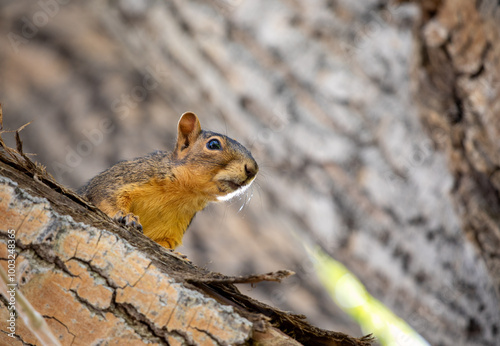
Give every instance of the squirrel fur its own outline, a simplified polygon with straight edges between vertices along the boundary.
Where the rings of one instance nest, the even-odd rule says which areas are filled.
[[[205,208],[209,202],[227,200],[245,191],[253,181],[258,171],[258,166],[251,154],[243,145],[228,137],[214,132],[202,130],[197,116],[191,112],[185,112],[179,120],[176,146],[172,152],[159,151],[128,161],[121,161],[93,178],[78,191],[108,215],[116,218],[123,215],[141,225],[145,235],[167,248],[173,249],[182,243],[183,235],[197,212]]]

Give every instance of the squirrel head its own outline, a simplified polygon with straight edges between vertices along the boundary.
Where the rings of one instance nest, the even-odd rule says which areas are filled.
[[[259,168],[251,153],[240,143],[224,135],[209,131],[202,130],[198,117],[193,112],[186,112],[181,117],[178,124],[178,132],[176,145],[172,155],[173,171],[176,179],[188,189],[204,194],[207,199],[215,201],[223,201],[228,200],[244,192],[254,180]]]

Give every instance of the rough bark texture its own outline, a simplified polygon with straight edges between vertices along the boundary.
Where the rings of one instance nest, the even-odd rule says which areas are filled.
[[[16,45],[5,35],[0,36],[0,60],[0,97],[5,113],[16,115],[5,119],[11,129],[35,118],[35,123],[25,130],[27,151],[34,152],[57,178],[75,187],[119,159],[128,159],[158,148],[171,148],[178,116],[187,109],[199,113],[204,128],[226,133],[250,147],[262,171],[252,199],[239,214],[236,207],[215,207],[199,214],[186,235],[184,252],[196,263],[231,275],[287,268],[297,271],[297,278],[279,286],[261,285],[249,293],[288,310],[307,314],[315,323],[359,335],[352,323],[340,315],[318,283],[302,243],[318,244],[354,271],[372,293],[413,326],[433,345],[495,345],[500,329],[498,250],[499,129],[498,4],[484,1],[426,1],[415,4],[388,5],[385,1],[294,1],[284,0],[135,2],[117,1],[61,4],[47,24],[30,33],[25,20],[32,22],[40,8],[17,2],[1,6],[0,30],[25,38]]]
[[[449,169],[454,178],[451,192],[455,209],[460,218],[462,231],[481,257],[498,297],[500,293],[500,44],[500,10],[498,1],[462,1],[441,1],[433,8],[424,9],[425,18],[419,30],[419,36],[422,47],[419,94],[422,106],[421,118],[427,128],[440,128],[439,132],[433,131],[432,137],[446,155]],[[467,330],[470,338],[478,338],[490,334],[497,343],[500,338],[498,317],[481,319],[469,315]],[[478,311],[477,316],[487,316],[492,313],[484,310],[498,311],[499,305],[482,297],[469,307]],[[462,293],[477,295],[476,287],[463,286]]]
[[[9,161],[0,154],[0,262],[7,271],[7,242],[9,230],[15,230],[16,254],[16,276],[17,288],[46,320],[53,333],[63,345],[85,345],[104,344],[127,345],[152,344],[184,345],[285,344],[370,345],[370,338],[354,339],[344,334],[324,331],[308,325],[301,317],[279,311],[241,295],[234,286],[226,284],[209,284],[210,280],[224,280],[223,275],[202,270],[173,255],[136,231],[120,228],[101,212],[80,200],[78,196],[58,185],[39,170]],[[0,341],[2,345],[35,345],[40,343],[18,317],[14,337],[9,336],[7,298],[6,294],[1,300]]]
[[[495,284],[498,293],[500,293],[500,120],[500,32],[500,9],[495,1],[444,1],[429,17],[423,24],[421,31],[422,57],[421,93],[424,107],[422,114],[424,123],[431,127],[440,127],[442,131],[437,139],[448,158],[450,170],[455,178],[453,189],[454,202],[461,218],[463,230],[479,251]]]

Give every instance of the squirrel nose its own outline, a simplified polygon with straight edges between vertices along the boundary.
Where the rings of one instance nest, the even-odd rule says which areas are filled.
[[[245,171],[247,175],[248,178],[252,178],[257,174],[258,170],[258,166],[256,162],[251,162],[253,163],[248,163],[244,165]]]

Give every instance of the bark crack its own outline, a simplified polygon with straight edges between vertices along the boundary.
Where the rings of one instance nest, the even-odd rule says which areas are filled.
[[[25,342],[20,335],[16,334],[14,334],[14,338],[20,341],[23,345],[24,346],[37,346],[37,345]],[[0,332],[4,333],[5,334],[9,334],[9,333],[3,330],[0,330]]]
[[[147,273],[149,269],[153,263],[151,262],[149,262],[149,263],[140,276],[133,284],[128,283],[128,284],[123,287],[127,287],[126,286],[134,287],[140,282]]]
[[[194,314],[189,322],[187,327],[198,331],[205,334],[213,340],[214,340],[216,344],[223,344],[225,343],[207,330],[209,329],[213,318],[214,317],[210,316],[208,321],[206,325],[207,325],[207,329],[202,329],[198,327],[193,327],[192,328],[191,323],[196,316]]]
[[[80,296],[75,289],[71,289],[69,290],[76,299],[89,310],[102,318],[105,318],[105,313],[107,309],[100,309],[92,304],[86,299]]]
[[[73,337],[70,345],[72,345],[73,344],[76,337],[76,335],[70,331],[70,329],[60,320],[53,316],[51,316],[43,315],[44,318],[51,319],[55,320],[57,322],[63,326],[72,337]]]
[[[141,313],[137,311],[135,307],[128,303],[117,303],[114,296],[113,299],[113,304],[115,308],[114,311],[118,311],[121,312],[121,316],[127,323],[137,333],[143,337],[154,336],[155,340],[154,341],[164,345],[169,344],[166,342],[166,338],[169,334],[169,332],[154,327],[153,323]]]
[[[108,287],[113,288],[111,289],[123,288],[113,283],[105,273],[100,268],[94,267],[91,263],[92,260],[87,261],[77,257],[73,257],[64,262],[60,262],[65,263],[71,260],[74,260],[82,264],[86,267],[88,272],[91,273],[98,274],[99,278],[103,279],[106,283]],[[70,274],[74,277],[76,275]]]

